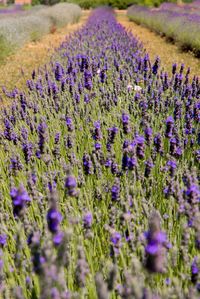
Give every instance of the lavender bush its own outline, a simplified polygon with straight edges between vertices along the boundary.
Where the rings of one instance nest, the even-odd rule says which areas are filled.
[[[51,23],[57,27],[61,27],[69,23],[76,23],[79,19],[81,14],[81,10],[77,5],[68,3],[61,3],[54,5],[54,6],[43,9],[40,10],[38,14],[41,17],[47,18],[51,20]]]
[[[200,149],[200,84],[197,77],[190,78],[190,69],[173,64],[171,75],[163,71],[158,57],[152,63],[140,43],[117,22],[112,11],[107,9],[99,9],[93,12],[86,25],[63,43],[53,56],[50,64],[33,71],[32,76],[27,82],[28,92],[17,90],[9,91],[3,88],[5,95],[12,100],[11,107],[2,110],[2,121],[0,139],[0,178],[1,182],[0,219],[1,228],[0,239],[0,291],[3,298],[84,298],[97,299],[120,298],[126,299],[139,298],[199,298],[199,283],[200,217],[199,203],[200,197]]]
[[[153,30],[159,34],[166,36],[170,40],[177,42],[181,49],[193,51],[198,57],[200,54],[200,41],[199,37],[200,27],[200,10],[196,9],[190,4],[186,4],[182,7],[175,4],[167,3],[162,5],[159,9],[152,9],[140,6],[131,6],[128,10],[128,14],[129,18],[139,24],[142,24]]]
[[[38,40],[42,35],[46,34],[50,32],[51,25],[51,21],[47,18],[42,18],[39,16],[34,15],[32,16],[23,16],[16,18],[8,18],[1,20],[0,25],[0,33],[2,37],[7,43],[13,47],[19,47],[23,45],[27,42],[31,41],[32,36],[34,33],[38,35]]]
[[[81,10],[80,7],[74,4],[61,3],[51,7],[40,8],[24,14],[17,14],[13,16],[5,17],[0,20],[0,40],[3,44],[2,49],[6,47],[11,50],[22,46],[27,42],[39,40],[44,34],[50,33],[52,26],[61,27],[69,23],[77,22],[81,14]]]

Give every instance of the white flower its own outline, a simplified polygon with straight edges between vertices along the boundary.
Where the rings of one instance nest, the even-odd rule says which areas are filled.
[[[143,89],[139,86],[137,85],[135,85],[134,88],[134,90],[139,92],[140,91]]]
[[[130,83],[129,85],[128,83],[127,88],[129,90],[133,89],[133,87]]]
[[[101,70],[99,68],[97,71],[97,74],[100,74]]]

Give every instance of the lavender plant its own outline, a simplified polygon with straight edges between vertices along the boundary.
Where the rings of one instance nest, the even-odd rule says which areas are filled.
[[[186,4],[182,6],[170,3],[165,3],[160,6],[159,9],[153,9],[141,6],[132,5],[128,10],[128,15],[130,19],[139,24],[144,25],[153,30],[157,33],[163,36],[163,35],[169,40],[176,42],[182,50],[187,50],[193,51],[199,58],[200,52],[199,38],[200,22],[200,13],[198,1],[194,1],[194,3]],[[184,28],[184,30],[181,29]]]
[[[0,49],[5,52],[5,49],[7,49],[7,54],[17,48],[22,47],[26,43],[32,41],[36,41],[40,39],[43,35],[50,33],[53,26],[56,28],[61,27],[70,23],[74,23],[78,22],[81,12],[80,7],[74,4],[65,3],[61,3],[50,7],[42,7],[38,9],[34,9],[29,12],[25,13],[19,13],[5,17],[0,20]],[[4,58],[5,55],[0,54],[0,58]]]

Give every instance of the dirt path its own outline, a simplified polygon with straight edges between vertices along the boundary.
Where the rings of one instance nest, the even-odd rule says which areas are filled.
[[[65,38],[67,34],[69,34],[75,31],[81,27],[86,21],[89,15],[90,11],[83,11],[82,15],[78,23],[74,24],[70,24],[62,28],[57,30],[54,34],[49,34],[45,36],[39,41],[34,43],[30,43],[26,45],[18,51],[13,55],[8,57],[5,63],[0,66],[0,88],[5,85],[8,90],[12,89],[16,86],[17,88],[24,89],[26,85],[26,81],[30,76],[33,70],[43,65],[48,62],[55,48],[58,47]]]
[[[143,43],[144,47],[150,55],[150,58],[154,60],[156,56],[160,57],[162,65],[167,72],[171,72],[171,67],[174,62],[178,63],[179,66],[182,63],[184,63],[186,67],[191,67],[191,75],[196,75],[200,76],[200,59],[195,58],[192,53],[181,52],[176,45],[172,44],[168,42],[163,38],[146,28],[136,24],[133,22],[129,21],[126,15],[126,11],[117,11],[117,19],[124,27],[128,29]]]

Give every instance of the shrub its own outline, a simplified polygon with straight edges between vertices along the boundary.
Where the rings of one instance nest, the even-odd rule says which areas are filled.
[[[39,40],[42,36],[51,32],[53,27],[60,27],[65,25],[71,22],[77,22],[81,14],[81,10],[79,6],[72,4],[61,3],[51,7],[45,8],[47,7],[39,6],[34,8],[33,11],[28,11],[21,15],[17,14],[14,16],[5,17],[1,19],[0,26],[0,41],[2,50],[1,57],[7,56],[5,54],[9,52],[8,49],[14,50],[18,47],[22,46],[26,43],[31,41],[35,41]]]
[[[192,50],[198,57],[200,52],[199,34],[200,28],[200,17],[198,14],[198,9],[194,14],[187,10],[188,8],[187,6],[185,10],[184,9],[174,5],[165,4],[158,10],[153,10],[140,6],[133,6],[128,9],[128,14],[129,18],[138,24],[142,24],[153,30],[159,34],[166,36],[168,40],[177,42],[182,50]]]
[[[27,42],[31,41],[31,37],[34,32],[37,32],[38,36],[41,36],[48,33],[50,29],[51,25],[50,19],[46,18],[42,18],[38,16],[34,15],[31,16],[24,16],[16,18],[12,18],[12,17],[1,20],[0,26],[0,30],[1,34],[5,40],[6,43],[12,45],[12,47],[19,47],[26,43]]]
[[[38,15],[43,18],[43,17],[48,19],[51,21],[52,25],[57,27],[61,27],[71,22],[73,22],[73,20],[77,21],[81,14],[81,10],[77,5],[64,3],[60,3],[50,7],[46,8],[39,11]]]
[[[160,4],[164,2],[164,0],[93,0],[95,1],[89,0],[73,0],[73,3],[75,3],[79,5],[84,9],[86,9],[93,8],[98,6],[107,5],[111,6],[115,8],[121,9],[125,9],[129,7],[130,5],[134,4],[138,4],[148,6],[154,6],[158,7]],[[172,0],[168,2],[177,2],[174,0]],[[187,0],[183,2],[188,2],[191,0]],[[69,1],[65,1],[63,2],[67,2]]]
[[[121,9],[125,9],[132,4],[137,3],[138,3],[139,0],[98,0],[94,1],[90,0],[72,0],[74,1],[72,2],[77,4],[84,9],[94,8],[99,6],[103,6],[106,5],[111,6],[115,8]]]

